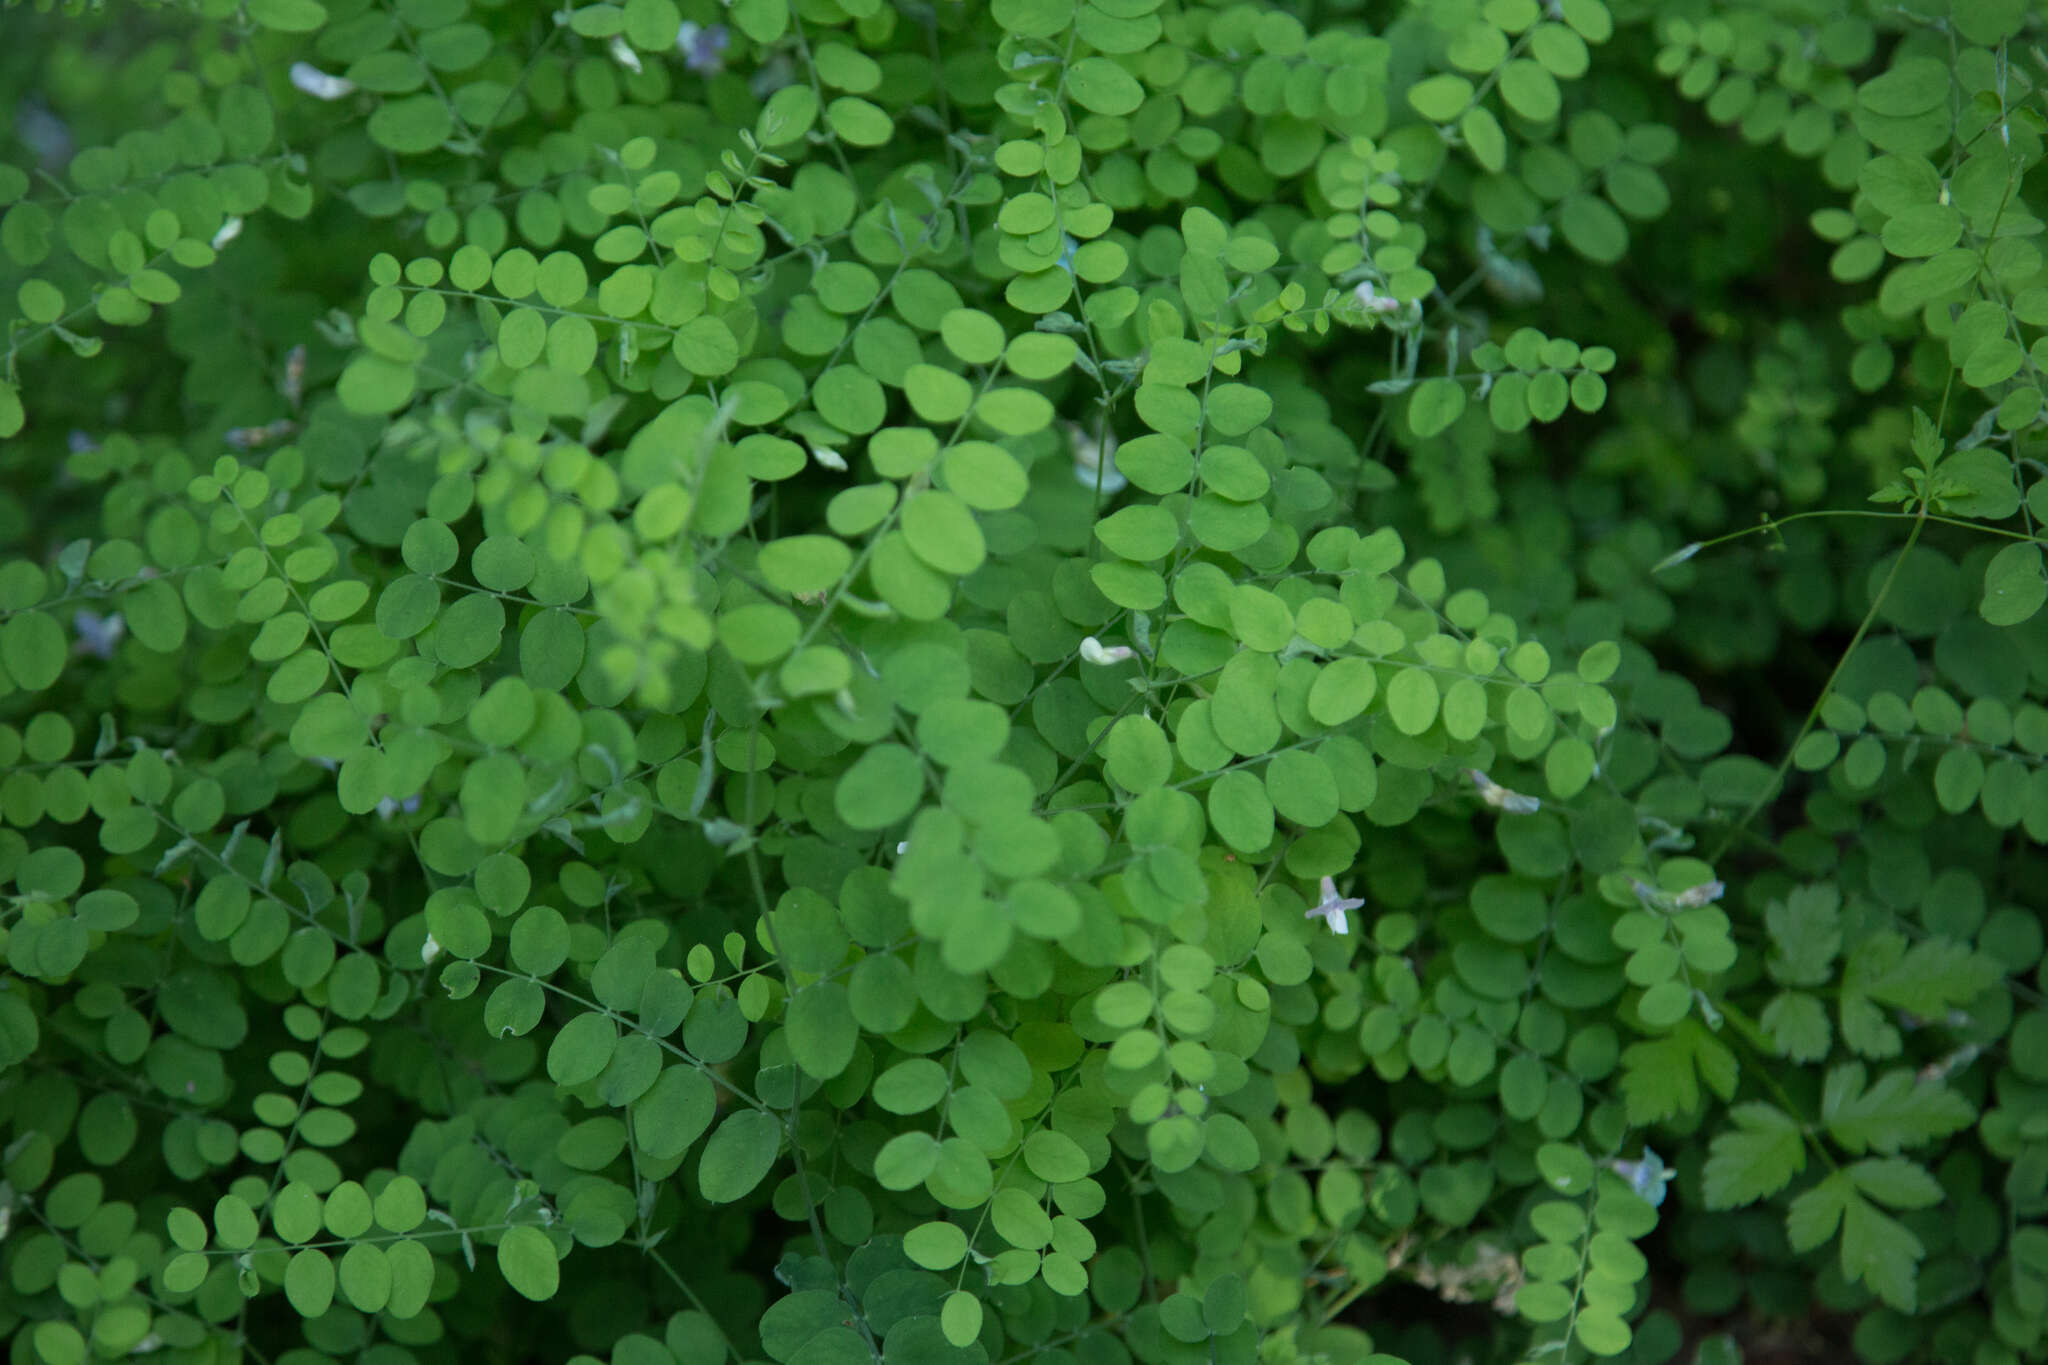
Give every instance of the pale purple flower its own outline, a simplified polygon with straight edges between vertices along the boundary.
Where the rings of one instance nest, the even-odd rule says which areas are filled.
[[[1349,932],[1347,912],[1364,907],[1365,901],[1360,898],[1340,898],[1333,877],[1324,876],[1320,882],[1321,902],[1305,911],[1308,918],[1322,918],[1335,933],[1342,935]]]
[[[407,814],[415,813],[421,808],[421,795],[415,794],[400,801],[387,797],[380,800],[376,808],[377,813],[381,819],[388,821],[401,812]]]
[[[1354,292],[1354,297],[1361,309],[1370,314],[1387,315],[1400,311],[1402,305],[1400,301],[1391,297],[1378,295],[1372,282],[1368,280],[1359,283]]]
[[[724,70],[724,56],[730,45],[730,33],[726,26],[718,24],[704,27],[685,20],[680,26],[676,42],[677,51],[683,56],[686,69],[707,76],[719,74]]]
[[[76,138],[69,125],[39,100],[32,96],[23,100],[15,111],[16,132],[22,143],[35,153],[38,162],[44,169],[54,172],[61,170],[71,160],[76,147]]]
[[[112,660],[115,650],[126,631],[125,622],[120,613],[113,613],[103,617],[97,612],[81,609],[74,613],[73,625],[77,640],[74,652],[103,660]]]
[[[67,447],[70,452],[76,454],[99,450],[99,444],[92,436],[81,430],[72,430],[67,436]]]
[[[1631,1161],[1617,1158],[1608,1163],[1610,1168],[1628,1182],[1631,1188],[1654,1207],[1663,1204],[1666,1194],[1666,1187],[1675,1177],[1675,1171],[1667,1168],[1654,1150],[1646,1146],[1639,1161]]]

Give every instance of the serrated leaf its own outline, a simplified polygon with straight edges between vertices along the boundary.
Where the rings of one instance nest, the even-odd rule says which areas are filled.
[[[1830,1137],[1852,1155],[1870,1151],[1889,1154],[1935,1141],[1967,1127],[1975,1117],[1975,1109],[1967,1099],[1939,1080],[1919,1080],[1907,1069],[1889,1071],[1865,1090],[1865,1067],[1859,1062],[1836,1067],[1829,1072],[1823,1091],[1822,1120]]]
[[[1892,1208],[1914,1209],[1931,1207],[1942,1202],[1945,1195],[1941,1185],[1925,1167],[1901,1157],[1867,1158],[1848,1167],[1847,1171],[1859,1190],[1873,1199]]]
[[[1772,977],[1785,985],[1818,985],[1833,979],[1832,963],[1841,946],[1840,892],[1832,883],[1822,883],[1795,888],[1785,899],[1771,902],[1766,911],[1766,925],[1775,950],[1766,962]]]
[[[1713,1139],[1704,1171],[1704,1194],[1709,1209],[1737,1208],[1777,1193],[1806,1167],[1805,1144],[1797,1124],[1779,1109],[1764,1103],[1747,1103],[1729,1111],[1737,1130],[1720,1133]]]

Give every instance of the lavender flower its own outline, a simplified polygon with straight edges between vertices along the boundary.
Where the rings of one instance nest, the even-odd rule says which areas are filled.
[[[75,653],[104,660],[111,660],[118,645],[126,632],[125,622],[120,613],[114,613],[103,617],[98,612],[82,609],[74,613],[73,626],[77,639]]]
[[[686,69],[707,77],[721,73],[724,69],[724,56],[730,46],[730,33],[726,26],[718,24],[704,27],[685,20],[680,27],[676,42],[677,52],[683,56]]]
[[[381,820],[388,821],[401,812],[407,814],[417,813],[421,805],[421,798],[417,793],[400,801],[387,797],[380,800],[376,808],[377,813]]]
[[[1675,1171],[1667,1168],[1654,1150],[1646,1146],[1640,1160],[1632,1161],[1617,1158],[1608,1163],[1610,1168],[1627,1181],[1633,1190],[1653,1206],[1661,1206],[1666,1196],[1666,1187],[1675,1177]]]
[[[1320,882],[1321,901],[1306,912],[1308,918],[1322,918],[1335,933],[1342,935],[1349,932],[1347,911],[1364,907],[1365,901],[1360,898],[1340,898],[1332,877],[1324,876]]]
[[[1354,293],[1354,297],[1360,308],[1368,314],[1388,315],[1400,311],[1402,305],[1400,301],[1391,297],[1378,295],[1372,282],[1368,280],[1358,284]]]

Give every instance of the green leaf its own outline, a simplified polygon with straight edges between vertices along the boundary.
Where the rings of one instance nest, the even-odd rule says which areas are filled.
[[[916,1264],[928,1270],[943,1271],[958,1265],[968,1251],[967,1232],[956,1223],[940,1220],[920,1224],[904,1234],[903,1244],[904,1254]]]
[[[520,1225],[507,1230],[498,1245],[496,1253],[497,1265],[506,1282],[524,1298],[538,1302],[552,1299],[560,1286],[559,1263],[552,1243],[544,1231],[530,1225]]]
[[[707,1130],[716,1113],[716,1091],[708,1075],[690,1066],[669,1066],[632,1107],[635,1145],[649,1156],[661,1161],[679,1157]]]
[[[1619,214],[1604,200],[1589,194],[1574,194],[1566,198],[1558,207],[1559,226],[1569,244],[1584,257],[1599,264],[1611,265],[1621,260],[1627,251],[1629,243],[1628,229]]]
[[[769,1113],[747,1108],[729,1116],[707,1141],[699,1166],[699,1187],[704,1197],[713,1204],[734,1202],[749,1193],[764,1179],[781,1153],[782,1125]]]
[[[455,130],[454,115],[449,105],[437,94],[421,94],[385,101],[369,118],[366,130],[373,141],[390,151],[400,154],[421,154],[438,149]],[[288,4],[303,0],[286,0]]]
[[[840,777],[834,789],[834,807],[840,818],[857,830],[881,830],[899,822],[917,808],[925,794],[923,769],[914,753],[900,745],[885,743],[870,746]]]
[[[1407,96],[1411,107],[1425,119],[1433,123],[1444,124],[1458,118],[1470,103],[1473,95],[1473,84],[1464,77],[1449,73],[1440,73],[1422,80],[1410,87]]]
[[[841,96],[825,107],[826,123],[840,139],[857,147],[879,147],[889,142],[895,133],[894,121],[879,105],[855,96]]]
[[[26,691],[41,691],[53,685],[62,673],[69,648],[62,629],[46,612],[25,610],[12,615],[0,628],[0,663],[18,687]]]
[[[37,1323],[32,1334],[33,1347],[37,1355],[48,1365],[78,1365],[86,1359],[87,1345],[84,1337],[72,1323],[59,1319],[52,1319]]]
[[[953,494],[940,490],[929,490],[908,499],[901,508],[902,528],[913,552],[928,565],[942,573],[958,577],[973,573],[987,558],[987,546],[980,527],[966,504]]]
[[[343,371],[337,383],[336,394],[345,408],[351,412],[365,416],[387,415],[407,405],[413,399],[417,382],[413,366],[368,353],[356,356]]]
[[[1991,558],[1986,568],[1979,612],[1993,626],[2016,626],[2032,618],[2048,600],[2048,570],[2044,570],[2041,548],[2035,541],[2008,544]]]
[[[785,1024],[792,1058],[807,1074],[826,1081],[844,1071],[852,1059],[860,1035],[843,982],[827,980],[801,988],[791,997]]]
[[[1096,114],[1119,116],[1132,114],[1144,100],[1144,90],[1136,78],[1109,57],[1084,57],[1067,68],[1066,89],[1080,105]]]
[[[1171,553],[1180,540],[1180,529],[1172,514],[1156,504],[1142,503],[1125,507],[1096,522],[1094,529],[1095,537],[1114,553],[1123,558],[1143,562],[1156,561]]]
[[[677,329],[672,345],[675,358],[689,373],[714,378],[728,374],[737,366],[740,354],[738,345],[729,327],[721,319],[707,315],[701,315],[690,320]],[[848,425],[827,413],[828,418],[843,426]]]
[[[2003,520],[2018,512],[2020,497],[2011,460],[1999,451],[1984,446],[1956,452],[1941,461],[1936,486],[1942,507],[1951,514],[1993,521]],[[2007,551],[2026,548],[2027,542],[2007,547]]]
[[[1388,684],[1386,703],[1388,714],[1399,732],[1409,735],[1418,735],[1429,729],[1435,720],[1440,702],[1435,676],[1422,668],[1410,667],[1399,671]]]
[[[556,1035],[550,1046],[547,1061],[548,1072],[557,1084],[568,1086],[582,1085],[598,1077],[610,1061],[617,1043],[617,1030],[612,1020],[599,1013],[585,1012],[570,1020]]]
[[[1211,787],[1207,802],[1209,818],[1217,833],[1233,848],[1243,853],[1261,852],[1272,840],[1275,828],[1275,812],[1264,782],[1250,773],[1239,770],[1222,774]]]
[[[302,1318],[317,1318],[325,1314],[332,1303],[336,1286],[336,1273],[333,1263],[325,1252],[316,1248],[306,1248],[297,1252],[287,1264],[284,1276],[284,1288],[287,1299]]]
[[[1507,62],[1499,71],[1498,86],[1502,97],[1511,110],[1521,117],[1536,122],[1546,122],[1556,117],[1561,109],[1561,94],[1555,77],[1539,62],[1526,58],[1517,58]]]
[[[1436,435],[1450,427],[1466,409],[1467,395],[1462,383],[1454,379],[1438,377],[1423,381],[1414,391],[1408,409],[1408,417],[1411,428],[1417,437],[1426,438]]]
[[[1127,791],[1141,792],[1161,786],[1171,774],[1172,754],[1166,735],[1157,722],[1144,715],[1128,715],[1119,720],[1103,737],[1101,744],[1107,775]]]
[[[304,33],[316,31],[328,21],[326,8],[315,0],[248,0],[246,7],[248,15],[264,28],[279,32]]]
[[[983,1318],[983,1305],[978,1297],[963,1290],[957,1290],[947,1295],[941,1311],[941,1326],[947,1341],[957,1348],[967,1348],[976,1342],[980,1334]]]
[[[217,1202],[214,1211],[215,1234],[221,1246],[229,1249],[242,1250],[252,1246],[260,1230],[254,1214],[246,1200],[237,1195],[223,1195]]]
[[[1829,1070],[1823,1092],[1821,1118],[1830,1137],[1852,1155],[1870,1151],[1886,1154],[1929,1144],[1969,1126],[1976,1115],[1968,1099],[1937,1080],[1919,1081],[1909,1069],[1890,1070],[1866,1089],[1863,1063],[1849,1063]]]
[[[974,400],[974,387],[961,375],[938,366],[920,363],[910,366],[903,376],[903,388],[912,408],[922,420],[936,424],[955,422],[966,414]]]
[[[1026,1165],[1035,1176],[1054,1184],[1067,1183],[1085,1178],[1090,1173],[1090,1163],[1083,1149],[1065,1134],[1049,1129],[1041,1129],[1026,1139],[1023,1152]]]
[[[1894,1208],[1914,1209],[1927,1208],[1941,1203],[1945,1197],[1942,1186],[1926,1168],[1902,1157],[1864,1159],[1849,1166],[1847,1172],[1860,1191],[1881,1203]]]
[[[356,1308],[367,1313],[381,1312],[389,1302],[392,1285],[391,1267],[383,1247],[373,1243],[359,1242],[349,1248],[342,1258],[337,1278],[343,1295]]]
[[[1780,1110],[1765,1103],[1749,1103],[1734,1107],[1728,1114],[1737,1127],[1714,1137],[1704,1171],[1703,1189],[1708,1208],[1721,1209],[1740,1207],[1777,1193],[1806,1168],[1805,1144],[1797,1124]]]

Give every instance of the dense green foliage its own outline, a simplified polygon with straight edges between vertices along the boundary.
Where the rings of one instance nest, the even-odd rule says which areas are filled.
[[[2048,1358],[2048,615],[2043,110],[2048,20],[2023,0],[1426,0],[625,0],[183,0],[4,17],[0,538],[0,1321],[15,1360],[779,1362],[783,1365],[1270,1365],[1862,1358],[1999,1364]]]

